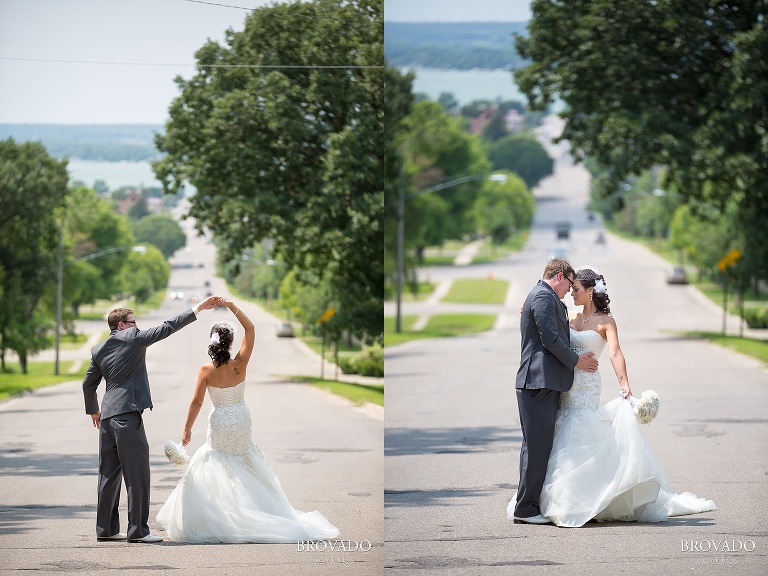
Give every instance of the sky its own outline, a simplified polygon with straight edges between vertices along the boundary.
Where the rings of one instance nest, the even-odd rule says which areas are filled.
[[[208,38],[222,42],[226,28],[241,30],[248,10],[233,7],[251,8],[272,4],[273,0],[210,0],[206,2],[190,0],[0,0],[0,123],[111,124],[164,124],[171,101],[180,93],[172,79],[178,75],[189,79],[194,73],[194,53]],[[385,0],[385,20],[403,22],[432,21],[524,21],[530,18],[529,0]]]
[[[528,21],[531,15],[530,10],[530,0],[385,0],[385,21],[400,22],[487,22],[491,21],[512,22]]]
[[[242,30],[247,10],[184,0],[0,0],[0,123],[116,124],[121,123],[161,124],[166,122],[168,106],[179,93],[173,79],[177,74],[189,79],[194,73],[194,52],[210,38],[222,42],[227,28]],[[258,6],[272,4],[272,0],[209,0],[213,2],[252,9]],[[40,62],[30,59],[83,61],[92,63]],[[131,63],[135,64],[97,64],[92,62]],[[22,61],[9,58],[29,59]]]

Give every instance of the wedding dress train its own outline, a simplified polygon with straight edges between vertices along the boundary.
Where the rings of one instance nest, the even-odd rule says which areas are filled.
[[[251,439],[251,416],[244,399],[245,383],[228,388],[207,387],[214,407],[210,413],[207,442],[197,450],[190,460],[181,480],[158,513],[157,519],[171,540],[198,543],[234,543],[238,542],[287,543],[335,538],[340,532],[319,512],[302,512],[294,509],[285,494],[275,473],[258,447]]]
[[[665,520],[669,517],[709,511],[716,508],[713,501],[700,498],[689,492],[678,494],[667,480],[634,415],[629,401],[618,398],[600,407],[601,382],[599,372],[586,372],[576,368],[572,390],[561,395],[561,403],[556,422],[554,440],[540,501],[541,514],[558,526],[578,527],[593,519],[600,521],[636,521],[653,522]],[[606,345],[604,339],[594,330],[578,331],[571,329],[571,347],[579,354],[592,351],[598,358]],[[507,509],[509,518],[513,517],[516,493]]]

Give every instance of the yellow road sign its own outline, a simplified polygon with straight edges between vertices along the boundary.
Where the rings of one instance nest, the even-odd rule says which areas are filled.
[[[317,322],[320,323],[326,322],[332,318],[335,314],[335,310],[334,308],[330,308],[319,318]]]
[[[738,249],[734,248],[727,253],[718,263],[718,267],[721,271],[725,271],[725,269],[734,264],[741,258],[742,254]]]

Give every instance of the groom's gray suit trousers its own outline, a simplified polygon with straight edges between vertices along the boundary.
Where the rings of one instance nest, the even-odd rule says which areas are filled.
[[[560,392],[544,388],[538,389],[518,388],[516,391],[523,438],[520,455],[520,476],[514,517],[528,518],[540,514],[539,501],[546,475],[548,461],[553,444],[555,423],[560,401]]]
[[[128,499],[128,525],[127,536],[129,540],[139,539],[150,533],[148,525],[150,484],[149,447],[144,428],[142,414],[138,411],[132,411],[107,418],[100,421],[100,456],[97,519],[97,537],[110,536],[119,533],[119,518],[118,511],[122,480],[125,480]]]

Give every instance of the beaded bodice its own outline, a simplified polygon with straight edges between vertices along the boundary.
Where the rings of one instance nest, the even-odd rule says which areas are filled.
[[[601,381],[599,372],[587,372],[575,367],[574,374],[574,382],[571,390],[561,395],[560,411],[576,408],[598,410],[601,392]],[[579,355],[588,352],[593,352],[596,359],[601,355],[606,343],[598,332],[592,330],[578,331],[570,329],[570,347]]]
[[[251,433],[251,416],[248,408],[244,401],[244,381],[232,387],[222,388],[208,387],[208,392],[214,407],[209,416],[209,423],[207,441],[212,448],[223,453],[235,455],[240,455],[247,451],[252,444]]]

